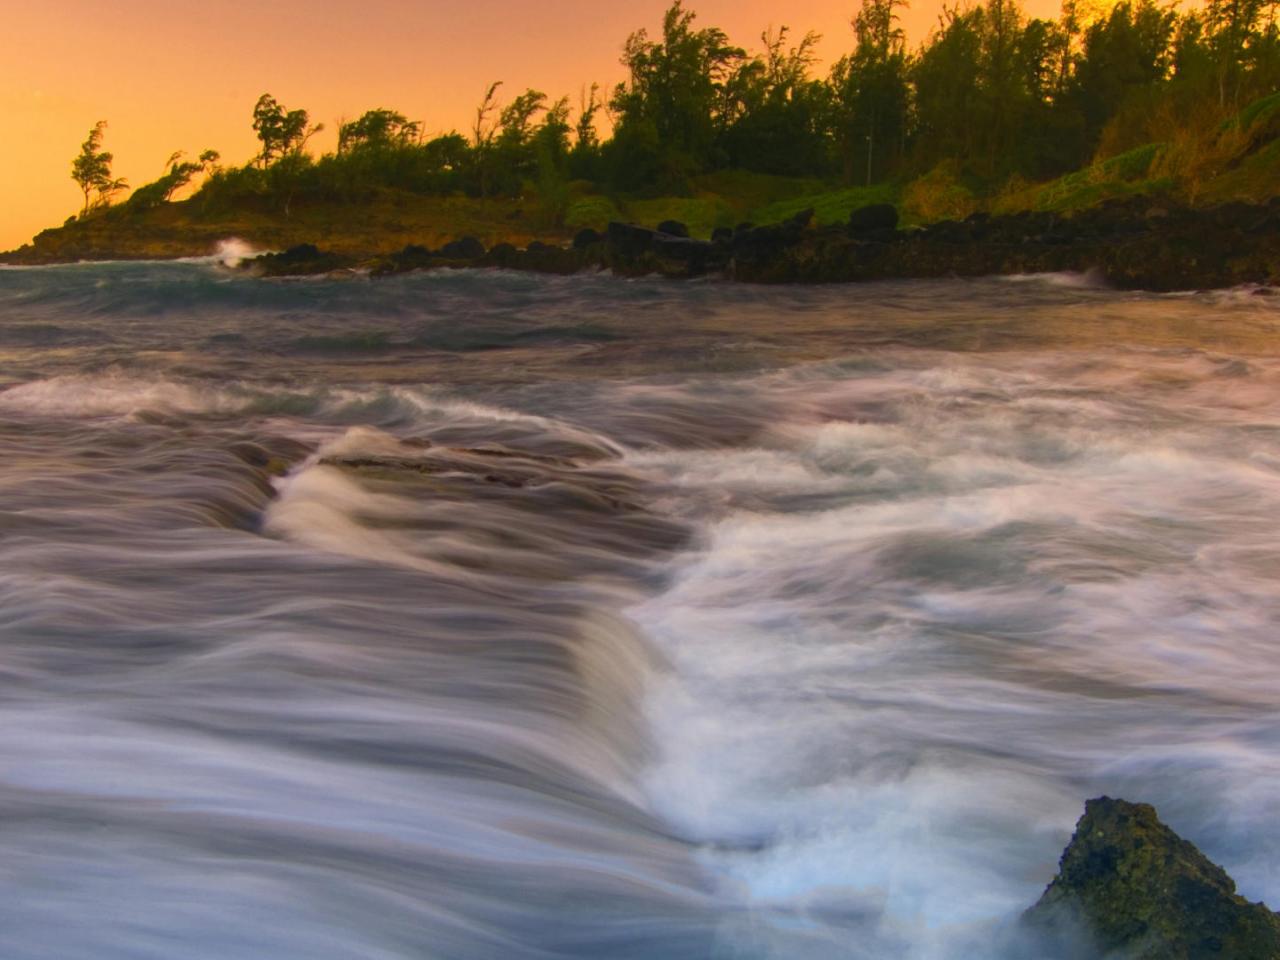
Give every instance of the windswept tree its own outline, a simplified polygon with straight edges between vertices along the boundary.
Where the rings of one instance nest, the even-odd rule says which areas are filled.
[[[354,150],[403,148],[417,143],[421,135],[421,122],[409,121],[405,115],[388,109],[379,108],[368,111],[356,120],[338,124],[338,155]]]
[[[869,184],[876,176],[886,172],[891,161],[900,158],[905,148],[910,106],[909,65],[898,10],[906,6],[905,0],[864,0],[853,21],[856,44],[853,53],[839,59],[832,69],[831,80],[835,102],[835,134],[846,180],[860,179]]]
[[[575,125],[575,136],[574,151],[589,152],[598,149],[600,140],[595,125],[595,117],[604,105],[599,99],[599,85],[593,82],[588,90],[585,86],[581,92],[578,118]]]
[[[788,45],[789,28],[784,26],[762,33],[763,53],[740,61],[724,85],[718,113],[719,137],[725,160],[729,165],[774,174],[808,175],[825,172],[828,160],[827,135],[828,91],[825,85],[809,77],[820,36],[810,31],[797,43]]]
[[[574,127],[574,140],[569,155],[569,166],[572,177],[580,179],[601,180],[601,140],[596,127],[596,117],[605,106],[599,97],[599,85],[593,82],[588,89],[585,85],[580,91],[578,115]]]
[[[497,135],[494,141],[493,157],[496,176],[492,180],[492,185],[499,193],[514,194],[519,193],[524,180],[533,174],[536,161],[533,138],[538,126],[534,119],[546,110],[546,95],[540,91],[528,89],[499,110]]]
[[[491,155],[494,141],[500,126],[498,119],[493,115],[498,112],[497,92],[504,82],[499,80],[491,83],[476,110],[472,131],[473,135],[473,156],[478,190],[481,197],[488,195],[489,189],[490,171],[492,166]]]
[[[112,153],[101,150],[104,131],[107,125],[106,121],[99,121],[91,129],[79,153],[72,161],[71,176],[85,194],[81,216],[87,214],[92,207],[109,205],[111,197],[116,193],[127,188],[127,182],[122,178],[118,179],[111,177],[111,165],[114,159]]]
[[[196,160],[184,160],[185,153],[181,151],[174,152],[165,163],[166,172],[154,181],[137,188],[129,199],[128,206],[135,208],[149,208],[170,201],[177,192],[188,185],[196,175],[207,173],[213,169],[220,157],[218,152],[210,149],[202,152]]]
[[[539,150],[558,168],[563,169],[569,148],[568,101],[565,97],[548,107],[546,94],[529,88],[505,105],[500,105],[496,95],[501,82],[491,84],[477,110],[473,127],[474,146],[472,158],[475,174],[475,185],[481,196],[519,193],[526,180],[546,170],[539,168]],[[545,114],[543,124],[536,123],[539,114]]]
[[[308,139],[324,129],[323,124],[311,125],[307,111],[301,109],[288,111],[270,95],[264,93],[256,103],[253,113],[253,127],[262,145],[258,158],[263,167],[269,166],[276,160],[301,151]]]
[[[616,170],[628,179],[654,177],[671,185],[711,165],[720,123],[719,113],[725,86],[738,63],[746,56],[744,49],[730,45],[726,34],[718,28],[695,29],[695,15],[676,0],[664,14],[661,40],[652,40],[644,29],[629,35],[622,60],[628,71],[628,80],[617,86],[610,104],[617,118],[613,148]]]
[[[533,127],[533,120],[538,114],[546,109],[546,94],[533,89],[527,89],[499,112],[499,128],[498,143],[523,147],[529,140]]]
[[[545,108],[543,119],[530,138],[536,175],[536,187],[543,214],[551,222],[560,223],[569,204],[570,146],[570,114],[569,99],[566,95]]]

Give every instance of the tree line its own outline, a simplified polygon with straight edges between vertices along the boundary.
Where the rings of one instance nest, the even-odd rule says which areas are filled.
[[[212,150],[193,162],[171,157],[163,178],[135,192],[129,203],[145,206],[166,200],[199,173],[209,173],[199,196],[209,206],[272,202],[286,211],[295,200],[359,201],[385,188],[434,195],[510,196],[533,192],[555,209],[576,179],[627,195],[685,194],[696,176],[728,168],[862,184],[919,175],[945,162],[986,184],[1045,179],[1199,125],[1221,123],[1245,104],[1280,88],[1280,0],[1210,0],[1187,12],[1152,0],[1121,0],[1103,14],[1087,18],[1074,0],[1065,0],[1057,19],[1028,18],[1015,0],[993,0],[944,8],[926,42],[910,50],[899,20],[906,0],[865,0],[852,19],[852,49],[821,76],[815,74],[817,35],[780,30],[764,33],[755,52],[734,45],[722,29],[700,25],[694,12],[677,0],[666,10],[658,34],[639,29],[626,39],[621,60],[627,77],[605,96],[594,84],[573,103],[530,88],[507,99],[500,81],[486,88],[469,131],[426,136],[424,123],[383,107],[338,125],[336,150],[313,157],[306,145],[321,129],[304,109],[288,109],[265,93],[253,108],[253,126],[261,147],[255,159],[241,167],[220,167]],[[101,150],[103,124],[96,125],[72,169],[85,194],[85,211],[106,203],[126,185],[110,176],[111,155]],[[598,121],[606,114],[612,122],[609,136],[600,135]]]

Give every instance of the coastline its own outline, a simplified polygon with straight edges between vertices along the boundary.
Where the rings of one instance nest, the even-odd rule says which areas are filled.
[[[377,277],[419,270],[470,268],[497,268],[557,274],[606,269],[622,276],[656,275],[680,279],[714,276],[731,281],[762,284],[835,283],[1068,272],[1093,274],[1112,287],[1156,292],[1280,284],[1280,196],[1264,204],[1230,203],[1204,210],[1141,196],[1108,202],[1068,216],[1029,212],[998,216],[976,214],[962,221],[943,221],[912,229],[898,229],[896,210],[886,205],[855,210],[848,225],[811,226],[812,211],[805,211],[782,223],[717,230],[710,240],[692,239],[684,225],[670,221],[651,228],[614,221],[604,232],[582,229],[566,244],[562,235],[487,244],[471,235],[440,244],[437,233],[392,252],[366,238],[340,237],[325,243],[292,243],[283,252],[246,259],[240,266],[263,278],[356,272]],[[0,264],[31,265],[102,260],[173,259],[211,254],[217,241],[199,234],[185,238],[173,233],[144,245],[106,229],[85,245],[37,243],[0,255]],[[242,238],[256,245],[271,245],[272,235],[259,232]]]

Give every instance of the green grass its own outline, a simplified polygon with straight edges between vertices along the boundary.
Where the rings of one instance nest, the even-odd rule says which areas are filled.
[[[734,225],[740,218],[734,205],[721,196],[707,194],[696,197],[667,197],[627,201],[623,210],[632,222],[651,227],[665,220],[675,220],[685,224],[691,236],[707,238],[716,227]]]
[[[1276,92],[1251,103],[1246,107],[1232,120],[1227,124],[1233,124],[1247,130],[1255,126],[1262,126],[1280,117],[1280,92]]]
[[[808,208],[814,209],[814,221],[819,224],[835,224],[847,222],[852,210],[874,203],[895,203],[898,198],[896,189],[891,184],[877,184],[869,187],[851,187],[823,192],[811,193],[767,204],[752,211],[748,219],[759,224],[777,223],[785,220]]]
[[[565,227],[572,230],[579,230],[585,228],[603,229],[611,221],[622,219],[622,215],[615,204],[608,197],[593,195],[571,201],[567,207],[564,219]]]
[[[1109,158],[1084,171],[1093,173],[1096,178],[1103,181],[1135,181],[1148,177],[1155,160],[1164,148],[1164,143],[1150,143]]]
[[[1246,156],[1241,162],[1209,182],[1203,192],[1203,200],[1207,203],[1219,203],[1234,200],[1240,200],[1256,203],[1264,202],[1280,194],[1280,139],[1272,139],[1268,144]]]
[[[1164,144],[1153,142],[1107,159],[1044,184],[1031,185],[1000,197],[994,205],[997,212],[1013,212],[1020,209],[1060,212],[1071,212],[1089,207],[1110,199],[1136,195],[1155,195],[1169,193],[1176,185],[1172,177],[1151,175],[1153,166],[1166,148]]]
[[[694,182],[698,193],[718,195],[745,214],[757,208],[776,202],[823,192],[828,187],[821,179],[779,176],[742,170],[725,170],[697,177]]]

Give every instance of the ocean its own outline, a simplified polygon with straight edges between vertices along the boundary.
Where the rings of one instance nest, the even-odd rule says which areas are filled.
[[[1247,898],[1280,902],[1280,298],[1250,289],[1176,295],[1114,292],[1076,275],[789,288],[458,270],[370,280],[257,281],[210,260],[0,269],[0,950],[2,960],[398,960],[1010,958],[1030,955],[1017,919],[1049,882],[1086,798],[1106,794],[1146,803],[1232,875]]]

